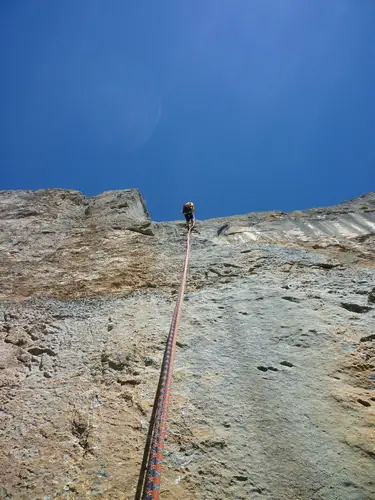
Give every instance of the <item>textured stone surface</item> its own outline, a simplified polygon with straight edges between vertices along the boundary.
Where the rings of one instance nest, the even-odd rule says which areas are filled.
[[[375,275],[374,262],[375,194],[370,194],[340,205],[285,214],[278,212],[258,213],[199,222],[193,240],[192,258],[177,351],[168,443],[162,485],[162,499],[373,499],[375,495]],[[138,190],[112,191],[90,199],[75,191],[47,190],[32,192],[0,192],[1,307],[0,342],[0,435],[3,453],[0,474],[0,499],[133,498],[160,366],[184,256],[185,231],[182,222],[152,223]]]

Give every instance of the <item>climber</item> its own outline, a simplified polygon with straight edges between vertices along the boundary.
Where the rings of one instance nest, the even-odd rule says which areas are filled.
[[[192,202],[188,202],[184,204],[183,207],[182,213],[184,214],[188,227],[189,227],[190,224],[194,224],[195,219],[194,216],[194,205]]]

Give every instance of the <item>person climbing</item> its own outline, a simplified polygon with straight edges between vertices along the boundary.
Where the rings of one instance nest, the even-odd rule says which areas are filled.
[[[183,209],[182,212],[184,215],[188,226],[189,228],[189,225],[194,223],[195,220],[194,215],[194,203],[193,203],[189,201],[183,205]]]

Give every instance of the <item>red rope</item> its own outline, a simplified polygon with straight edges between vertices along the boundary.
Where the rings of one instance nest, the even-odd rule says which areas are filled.
[[[141,473],[137,491],[136,498],[140,498],[140,490],[143,488],[142,500],[159,500],[162,465],[164,450],[168,427],[167,414],[172,381],[174,360],[179,321],[181,314],[182,303],[186,284],[187,275],[190,253],[190,237],[194,222],[188,229],[186,248],[186,252],[180,286],[170,328],[162,365],[160,377],[152,415],[150,425],[148,442],[146,446],[144,458],[144,463],[148,462],[147,469],[146,480],[144,486],[144,469]]]

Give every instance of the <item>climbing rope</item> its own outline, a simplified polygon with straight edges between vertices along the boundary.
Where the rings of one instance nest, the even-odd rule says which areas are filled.
[[[172,319],[163,360],[160,376],[148,433],[136,495],[136,500],[158,500],[160,491],[161,474],[165,443],[167,435],[168,424],[167,417],[168,406],[172,380],[173,368],[178,328],[186,282],[190,253],[190,236],[195,224],[193,222],[189,227],[187,235],[186,250],[183,271],[176,303]]]

